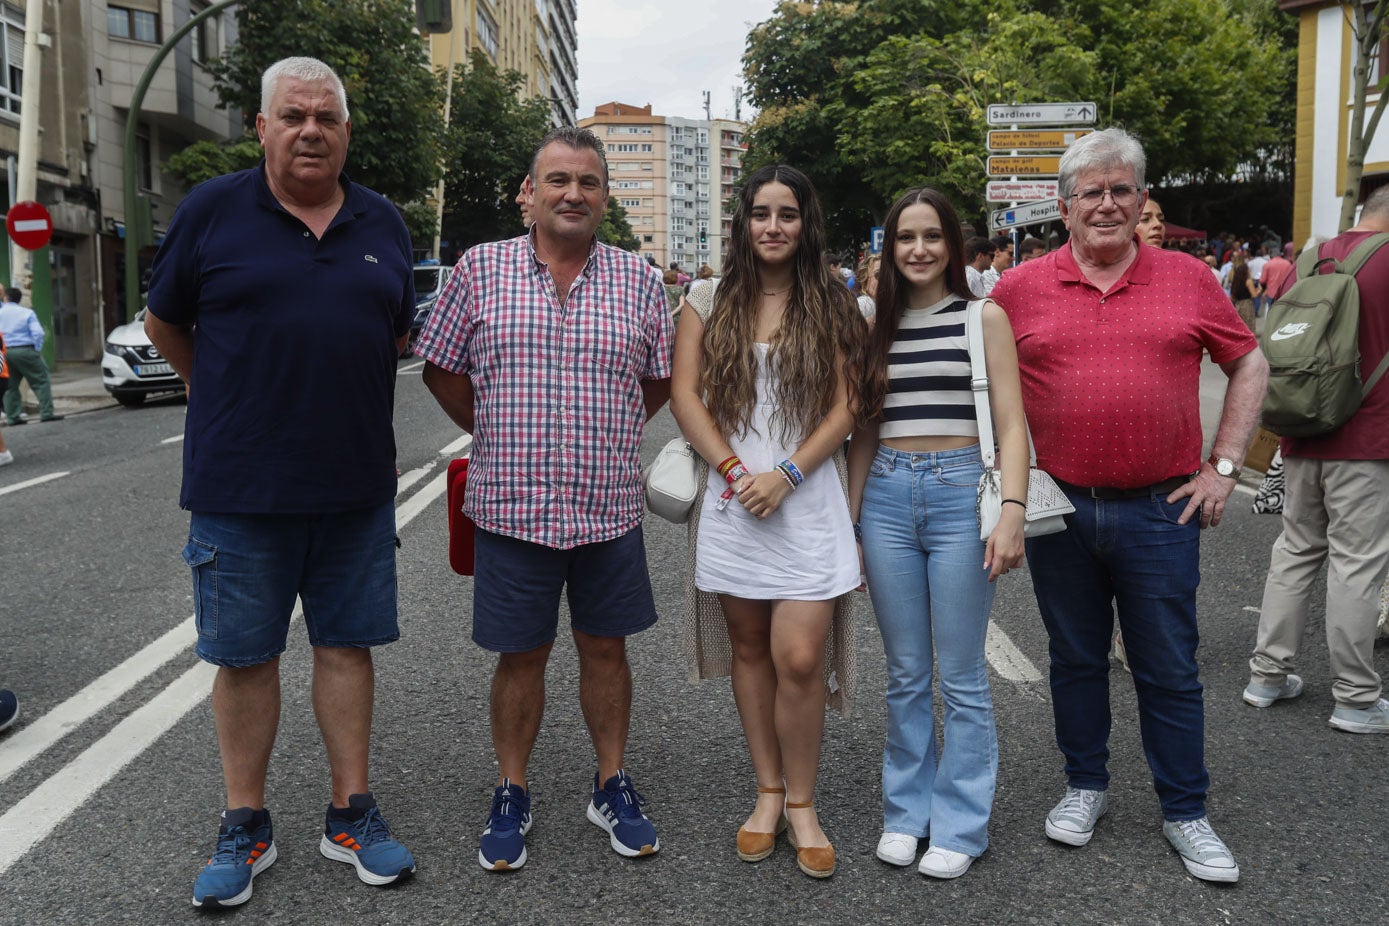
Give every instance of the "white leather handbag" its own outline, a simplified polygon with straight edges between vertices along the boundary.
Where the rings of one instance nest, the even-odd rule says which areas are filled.
[[[653,513],[666,520],[679,524],[687,522],[699,494],[699,486],[696,479],[697,461],[695,451],[683,437],[677,437],[668,442],[659,452],[654,460],[642,471],[647,506]]]

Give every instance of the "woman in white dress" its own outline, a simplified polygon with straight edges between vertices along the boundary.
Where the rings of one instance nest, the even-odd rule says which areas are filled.
[[[827,693],[824,655],[837,600],[860,585],[860,573],[844,487],[830,457],[839,454],[852,427],[850,368],[863,348],[867,329],[847,288],[829,276],[820,257],[825,247],[820,205],[807,177],[790,167],[762,167],[747,178],[733,218],[730,250],[723,276],[707,301],[694,292],[678,326],[672,381],[672,409],[684,435],[709,466],[706,492],[696,513],[694,587],[718,596],[732,653],[731,681],[757,781],[757,804],[738,834],[738,854],[744,861],[759,861],[772,853],[777,833],[786,826],[801,870],[812,877],[828,877],[835,869],[834,850],[816,818],[814,795]]]

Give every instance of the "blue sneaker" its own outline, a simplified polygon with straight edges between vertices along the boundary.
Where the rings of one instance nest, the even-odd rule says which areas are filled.
[[[531,797],[524,787],[514,784],[508,779],[503,779],[502,785],[495,789],[487,826],[481,837],[478,858],[480,866],[489,871],[502,871],[518,869],[524,865],[528,857],[524,838],[533,823],[530,809]]]
[[[320,852],[324,857],[353,865],[360,881],[368,884],[381,886],[411,877],[416,869],[414,857],[391,833],[387,823],[380,813],[373,795],[369,793],[349,795],[350,809],[365,811],[355,820],[337,817],[331,804],[326,814],[325,831],[320,843]]]
[[[629,777],[622,769],[600,788],[595,773],[593,797],[587,811],[587,819],[608,832],[612,848],[625,857],[635,857],[653,854],[660,850],[659,841],[654,826],[641,810],[646,803],[645,798],[635,790]]]
[[[19,706],[17,698],[12,691],[0,688],[0,731],[7,729],[19,718]]]
[[[238,906],[251,898],[254,877],[270,866],[277,857],[269,811],[257,812],[248,807],[222,811],[217,844],[214,854],[195,881],[192,902],[193,907],[214,909]]]

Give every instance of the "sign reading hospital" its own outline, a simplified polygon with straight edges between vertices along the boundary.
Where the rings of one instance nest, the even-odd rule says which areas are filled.
[[[1043,201],[1023,204],[1012,208],[997,210],[991,213],[989,225],[991,230],[996,232],[1015,227],[1042,224],[1061,217],[1059,200],[1052,199]]]
[[[993,104],[988,107],[987,124],[1000,126],[1025,124],[1032,125],[1068,125],[1091,124],[1096,120],[1097,108],[1093,102],[1063,102],[1057,103],[1009,104]]]

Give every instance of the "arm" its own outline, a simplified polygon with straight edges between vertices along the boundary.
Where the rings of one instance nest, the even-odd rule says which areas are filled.
[[[697,311],[681,311],[675,340],[672,375],[669,384],[671,410],[684,437],[713,468],[733,454],[731,446],[718,429],[702,400],[700,378],[704,355],[703,344],[704,325]]]
[[[792,454],[789,459],[803,474],[808,475],[827,460],[843,443],[853,428],[854,420],[850,407],[847,382],[844,373],[844,358],[840,357],[834,402],[826,416]],[[775,512],[793,488],[780,473],[773,471],[751,475],[738,486],[738,501],[753,514],[760,518],[764,518]]]
[[[467,375],[450,373],[431,362],[427,362],[422,373],[423,381],[445,413],[466,432],[474,434],[474,393],[471,381]]]
[[[398,337],[396,340],[397,348],[397,356],[403,355],[408,344],[409,334],[407,330],[407,333]]]
[[[983,306],[982,319],[989,384],[989,397],[998,442],[1003,495],[1005,499],[1027,500],[1030,457],[1026,424],[1021,393],[1019,366],[1014,335],[1006,315],[996,303],[989,301]],[[1024,555],[1023,530],[1025,507],[1006,503],[1002,508],[999,522],[987,540],[984,566],[990,569],[989,582],[1018,565]]]
[[[1239,358],[1221,365],[1229,380],[1212,452],[1216,456],[1242,462],[1259,419],[1268,377],[1268,364],[1261,351],[1256,347]],[[1199,512],[1201,527],[1215,527],[1220,521],[1228,498],[1237,482],[1236,477],[1220,477],[1208,461],[1203,461],[1196,477],[1167,496],[1168,503],[1174,503],[1184,497],[1191,497],[1178,522],[1184,524]]]
[[[28,330],[36,352],[42,352],[44,346],[46,334],[35,312],[30,311],[27,323]]]
[[[642,380],[641,385],[647,422],[664,406],[671,396],[671,380],[667,378]]]
[[[857,428],[853,431],[847,456],[850,512],[852,521],[857,524],[861,518],[862,499],[868,473],[879,444],[879,423],[875,421],[869,425]]]
[[[152,312],[146,311],[144,329],[154,347],[167,359],[174,370],[191,388],[191,377],[193,357],[194,330],[192,325],[178,325],[169,323],[161,319]]]

